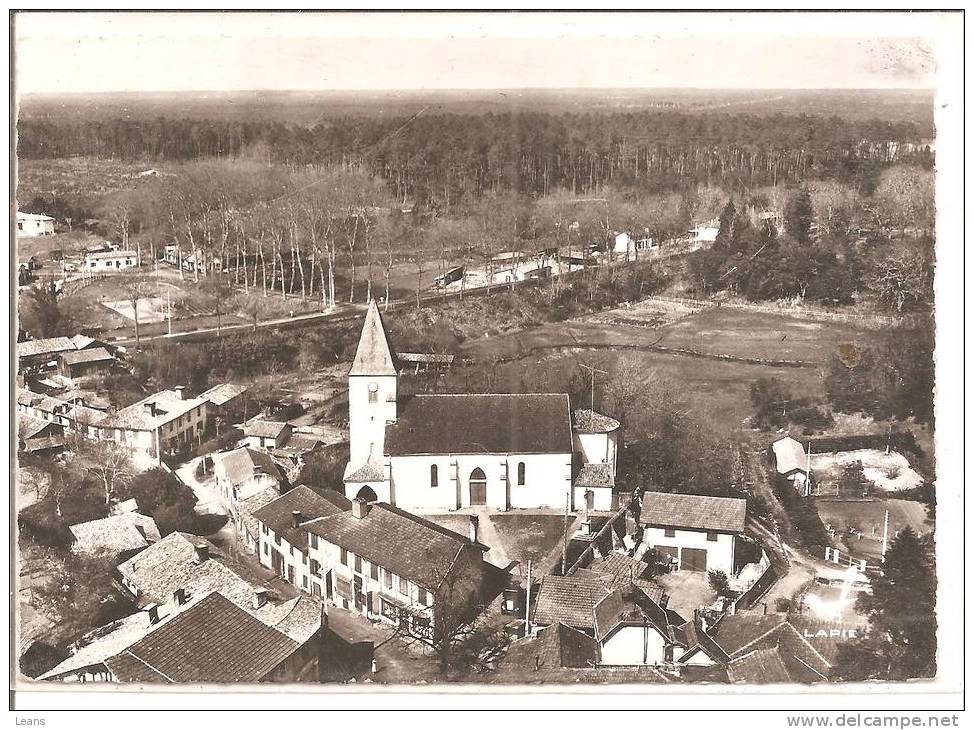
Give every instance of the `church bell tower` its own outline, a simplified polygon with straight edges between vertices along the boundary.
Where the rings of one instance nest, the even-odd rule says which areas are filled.
[[[359,468],[370,460],[383,461],[385,429],[387,423],[396,421],[397,414],[398,376],[393,349],[388,340],[376,302],[372,300],[369,305],[354,360],[348,376],[350,467]]]

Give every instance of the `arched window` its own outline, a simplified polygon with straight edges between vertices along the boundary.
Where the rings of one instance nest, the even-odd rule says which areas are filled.
[[[376,403],[378,400],[378,384],[374,382],[370,382],[368,386],[368,403]]]
[[[525,486],[525,464],[523,461],[518,463],[517,468],[517,486]]]
[[[430,466],[430,487],[438,487],[438,465],[434,464]]]

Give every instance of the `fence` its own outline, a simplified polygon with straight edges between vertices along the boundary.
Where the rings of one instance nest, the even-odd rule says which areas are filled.
[[[743,593],[734,603],[734,612],[751,608],[763,596],[764,596],[777,581],[785,575],[775,567],[774,563],[769,561],[768,567],[748,590]]]

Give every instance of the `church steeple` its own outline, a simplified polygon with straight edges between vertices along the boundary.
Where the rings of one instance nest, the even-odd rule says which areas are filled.
[[[373,299],[369,304],[355,357],[348,378],[350,459],[350,468],[358,468],[370,461],[382,461],[384,455],[385,425],[397,419],[398,376],[394,351],[390,344],[376,303]]]
[[[353,363],[349,375],[354,376],[372,375],[381,376],[396,376],[397,372],[393,350],[390,344],[376,303],[374,299],[370,301]]]

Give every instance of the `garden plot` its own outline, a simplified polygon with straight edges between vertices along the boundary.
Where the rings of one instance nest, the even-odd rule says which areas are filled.
[[[877,489],[886,492],[894,492],[913,489],[923,484],[923,478],[911,468],[908,459],[900,453],[894,452],[887,453],[878,449],[865,449],[852,451],[811,455],[810,465],[822,492],[829,492],[828,487],[841,483],[846,466],[861,464],[863,477]]]
[[[167,299],[158,297],[147,297],[139,300],[138,317],[140,323],[164,322],[167,315]],[[125,300],[118,301],[104,301],[102,304],[131,321],[135,320],[134,312],[131,301]]]

